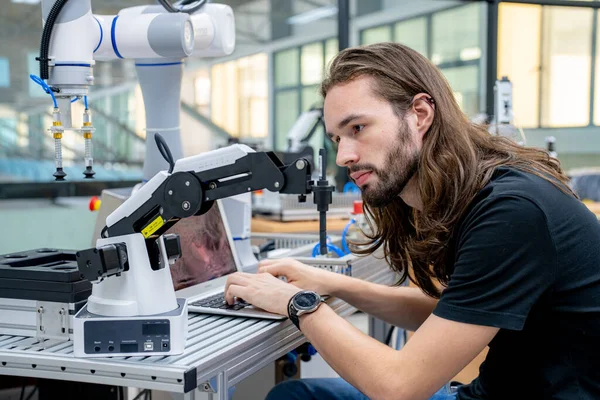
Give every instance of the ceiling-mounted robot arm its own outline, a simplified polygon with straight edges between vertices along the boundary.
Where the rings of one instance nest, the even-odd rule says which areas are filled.
[[[287,152],[299,152],[304,149],[320,125],[324,125],[323,118],[323,109],[320,107],[314,107],[309,110],[301,114],[287,134],[288,144]]]

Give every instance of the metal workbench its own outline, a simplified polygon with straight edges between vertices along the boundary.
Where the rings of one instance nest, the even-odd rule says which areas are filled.
[[[19,336],[0,336],[0,375],[7,375],[42,378],[159,390],[171,392],[175,398],[194,399],[197,387],[200,391],[212,393],[211,398],[226,399],[229,388],[304,343],[306,339],[288,320],[282,321],[227,317],[197,314],[189,314],[189,331],[185,352],[177,356],[121,357],[84,359],[74,357],[72,342],[59,342],[47,340],[39,344],[35,338]],[[357,277],[381,284],[392,284],[396,277],[382,261],[369,260],[361,269],[355,270]],[[328,299],[328,303],[340,316],[348,316],[357,310],[337,298]],[[216,388],[209,383],[216,378]]]

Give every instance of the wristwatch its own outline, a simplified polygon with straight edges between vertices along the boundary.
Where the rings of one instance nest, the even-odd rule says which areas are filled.
[[[317,310],[320,305],[324,301],[319,294],[313,291],[304,290],[295,294],[290,300],[288,304],[288,314],[289,318],[300,331],[299,322],[299,317],[304,314],[311,313]]]

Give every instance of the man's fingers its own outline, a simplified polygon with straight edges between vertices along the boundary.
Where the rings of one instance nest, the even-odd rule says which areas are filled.
[[[274,276],[277,276],[286,275],[289,266],[285,264],[273,264],[271,265],[263,266],[259,268],[258,272],[261,273],[268,273]]]
[[[234,302],[234,298],[236,297],[241,298],[245,298],[245,294],[247,293],[247,289],[246,287],[234,284],[230,284],[227,288],[225,294],[225,299],[228,304],[233,304]]]
[[[228,277],[226,285],[233,284],[243,285],[244,284],[248,281],[250,274],[240,272],[232,274]]]
[[[277,263],[281,261],[281,259],[264,259],[259,262],[259,266],[264,266],[271,265],[275,263]]]
[[[229,288],[231,285],[246,286],[248,281],[248,278],[245,273],[238,272],[233,274],[228,277],[225,285],[224,292],[227,293]]]
[[[276,264],[289,264],[294,260],[291,258],[275,258],[273,259],[265,259],[260,261],[259,263],[259,267],[266,266],[268,266]]]

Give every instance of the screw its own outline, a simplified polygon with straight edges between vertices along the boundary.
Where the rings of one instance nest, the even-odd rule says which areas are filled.
[[[186,186],[190,186],[190,182],[188,181],[186,181],[185,184]]]
[[[182,205],[183,210],[187,210],[186,211],[190,209],[190,205],[189,201],[184,201],[182,204]]]
[[[280,185],[279,182],[274,182],[274,186],[275,188],[279,188]]]
[[[296,168],[299,170],[303,169],[305,166],[305,161],[301,159],[299,160],[297,160],[295,166],[296,164]]]
[[[209,187],[211,189],[215,189],[217,186],[218,185],[214,182],[210,182]]]
[[[159,212],[161,214],[165,213],[164,212],[164,211],[163,207],[160,207]]]
[[[169,195],[172,195],[173,193],[172,189],[171,191],[170,189],[168,192]]]
[[[251,187],[247,187],[249,188],[246,190],[251,191],[252,190]]]

